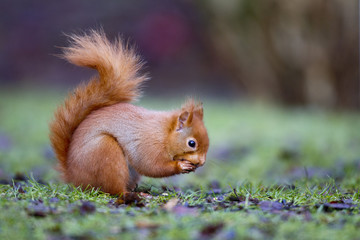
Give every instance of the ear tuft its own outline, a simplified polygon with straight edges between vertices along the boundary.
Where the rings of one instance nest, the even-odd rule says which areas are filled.
[[[201,119],[203,119],[203,103],[201,102],[197,104],[194,110],[194,114],[195,114]]]
[[[203,119],[203,103],[201,102],[195,101],[194,98],[188,98],[183,105],[182,108],[183,111],[187,111],[193,113],[198,117],[201,119]]]

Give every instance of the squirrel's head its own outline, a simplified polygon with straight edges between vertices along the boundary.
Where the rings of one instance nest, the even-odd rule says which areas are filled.
[[[167,145],[169,154],[173,160],[179,160],[183,159],[191,162],[196,165],[201,166],[205,163],[206,159],[206,155],[208,150],[209,144],[209,140],[206,129],[203,122],[203,108],[201,103],[195,103],[194,100],[190,99],[184,105],[180,111],[176,111],[173,116],[172,125],[169,130],[170,131]]]

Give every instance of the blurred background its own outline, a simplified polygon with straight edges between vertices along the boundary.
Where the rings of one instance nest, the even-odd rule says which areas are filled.
[[[21,86],[62,88],[68,88],[89,77],[94,72],[73,67],[52,55],[60,53],[59,46],[67,46],[65,33],[72,33],[102,26],[111,39],[120,34],[138,46],[138,51],[147,62],[146,71],[150,72],[152,79],[146,90],[146,95],[182,95],[187,92],[216,97],[266,99],[287,105],[306,106],[311,105],[334,108],[359,109],[358,17],[356,0],[292,0],[247,0],[201,1],[179,0],[174,1],[158,0],[150,1],[140,0],[135,2],[112,0],[100,3],[94,0],[64,1],[52,2],[41,0],[30,1],[19,0],[17,1],[0,1],[2,12],[0,16],[0,86]]]
[[[347,170],[360,171],[360,150],[359,83],[359,39],[358,4],[356,0],[211,0],[207,1],[173,0],[104,1],[86,0],[70,1],[24,0],[10,1],[2,0],[0,6],[0,178],[6,179],[18,172],[31,172],[43,178],[56,163],[48,139],[48,124],[56,107],[63,101],[66,92],[96,73],[92,70],[76,67],[54,56],[62,52],[59,47],[68,45],[65,34],[82,32],[92,28],[103,27],[109,38],[113,39],[119,35],[136,45],[138,52],[146,62],[145,72],[149,72],[151,80],[146,83],[145,97],[140,104],[152,108],[169,109],[180,105],[185,96],[194,94],[205,101],[205,121],[209,131],[211,142],[209,161],[198,175],[189,175],[190,182],[203,181],[204,177],[227,179],[231,182],[247,178],[260,180],[309,176],[328,176],[344,178]]]

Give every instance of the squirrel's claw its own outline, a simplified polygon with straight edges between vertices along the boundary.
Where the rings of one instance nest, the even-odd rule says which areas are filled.
[[[197,167],[196,165],[186,160],[181,160],[183,161],[179,161],[178,163],[180,167],[181,171],[180,173],[189,173],[195,171]]]

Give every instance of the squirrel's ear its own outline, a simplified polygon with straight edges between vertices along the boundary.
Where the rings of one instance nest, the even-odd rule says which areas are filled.
[[[203,119],[203,107],[202,103],[195,108],[197,109],[194,109],[194,114],[195,114],[201,119]]]
[[[184,111],[182,112],[181,113],[178,118],[177,128],[176,130],[178,131],[182,129],[183,129],[184,126],[187,126],[191,124],[193,116],[193,112]]]

